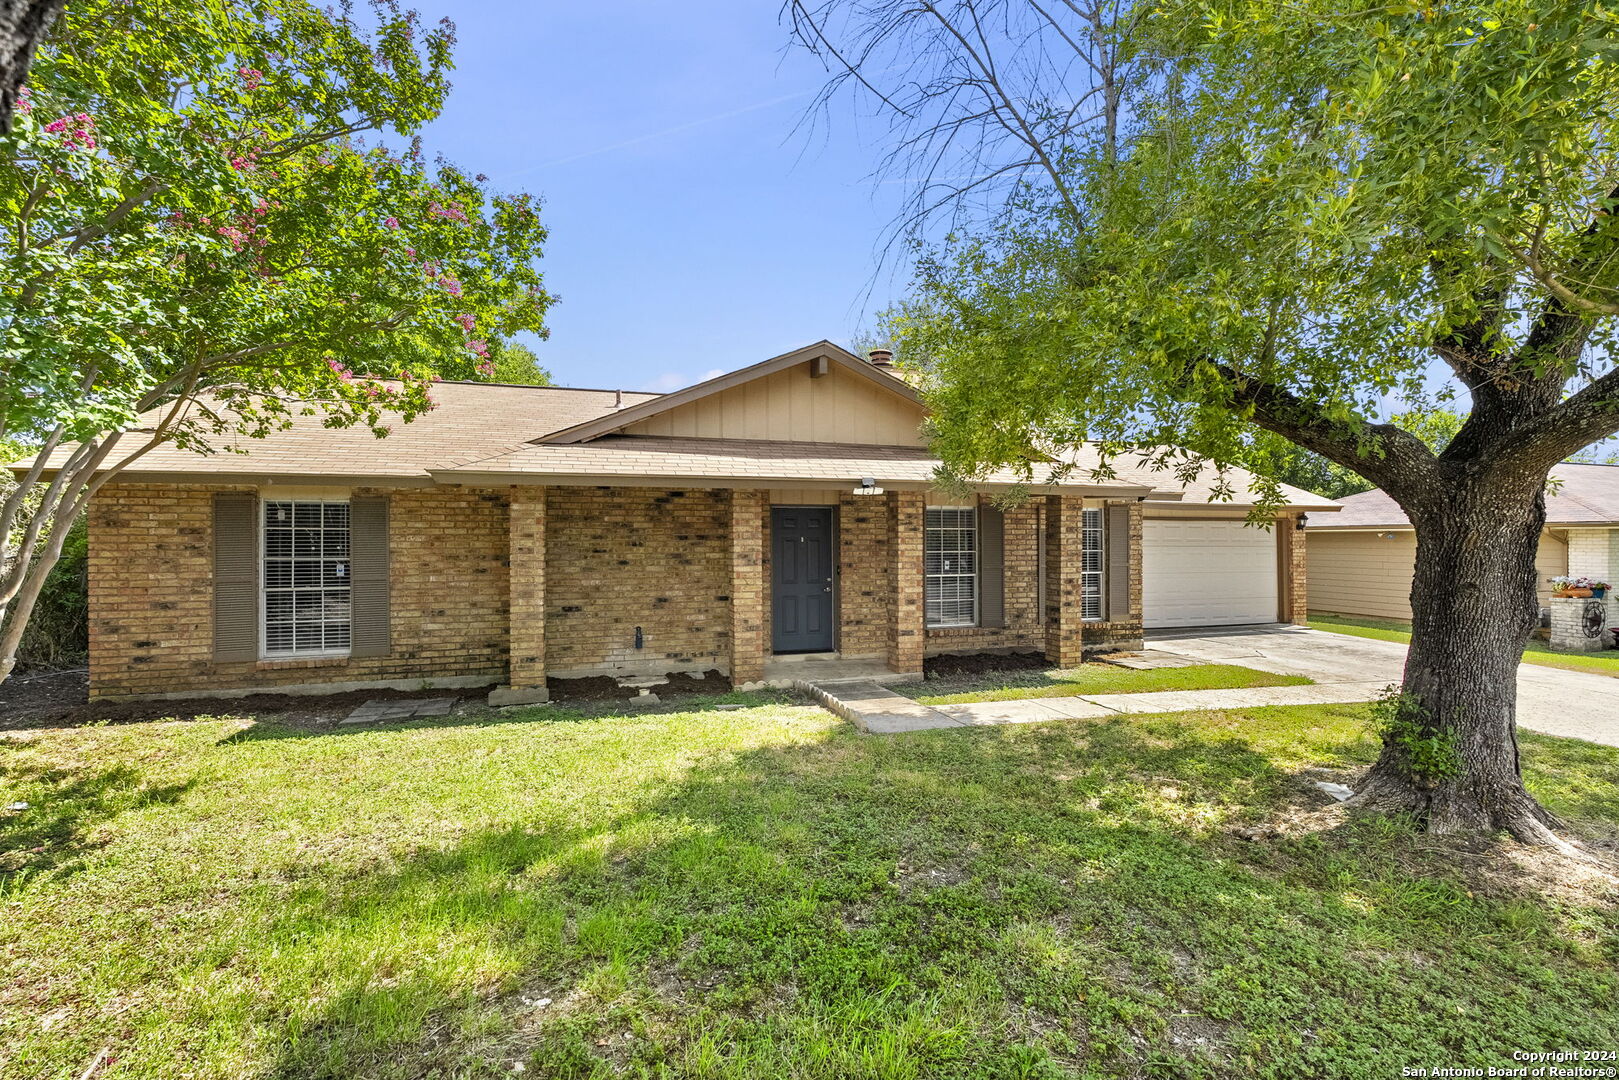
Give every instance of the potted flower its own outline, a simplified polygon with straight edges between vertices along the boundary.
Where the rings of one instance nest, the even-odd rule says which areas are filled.
[[[1554,591],[1553,596],[1578,598],[1587,597],[1604,598],[1610,585],[1604,581],[1584,576],[1558,576],[1551,579]]]

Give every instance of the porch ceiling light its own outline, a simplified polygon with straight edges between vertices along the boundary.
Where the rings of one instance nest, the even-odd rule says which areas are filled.
[[[875,478],[867,477],[861,479],[858,486],[853,489],[853,494],[858,495],[866,495],[871,496],[884,494],[884,489],[878,486]]]

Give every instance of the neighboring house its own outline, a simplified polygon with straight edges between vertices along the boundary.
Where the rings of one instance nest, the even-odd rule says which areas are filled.
[[[1310,611],[1410,619],[1410,595],[1416,546],[1414,532],[1402,509],[1380,489],[1342,498],[1339,513],[1309,516],[1307,536]],[[1536,556],[1537,589],[1543,608],[1550,598],[1550,578],[1564,574],[1595,577],[1612,582],[1619,577],[1619,465],[1563,463],[1553,468],[1546,500],[1547,518]]]
[[[543,701],[548,679],[718,670],[740,686],[783,675],[783,657],[822,654],[877,660],[894,672],[917,672],[931,653],[1041,649],[1054,664],[1073,665],[1088,653],[1140,647],[1144,627],[1302,621],[1307,604],[1301,512],[1335,505],[1292,488],[1272,530],[1244,526],[1245,503],[1211,501],[1213,470],[1185,488],[1166,474],[1120,464],[1117,479],[1095,481],[1081,468],[1004,511],[990,501],[1019,487],[1015,473],[997,472],[967,497],[936,492],[920,396],[874,352],[871,363],[824,341],[669,395],[444,382],[433,390],[440,407],[380,440],[364,428],[326,429],[315,416],[230,454],[156,450],[98,494],[90,511],[90,684],[92,697],[499,685],[494,701]]]

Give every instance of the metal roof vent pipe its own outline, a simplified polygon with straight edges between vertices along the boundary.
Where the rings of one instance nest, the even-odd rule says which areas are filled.
[[[874,366],[881,368],[888,369],[893,367],[893,351],[884,347],[870,350],[868,354],[869,362]]]

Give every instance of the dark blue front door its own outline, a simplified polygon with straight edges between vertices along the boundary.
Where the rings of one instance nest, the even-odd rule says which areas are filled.
[[[835,646],[833,574],[834,560],[833,515],[830,507],[778,507],[772,509],[773,629],[773,650],[778,653],[831,651]]]

